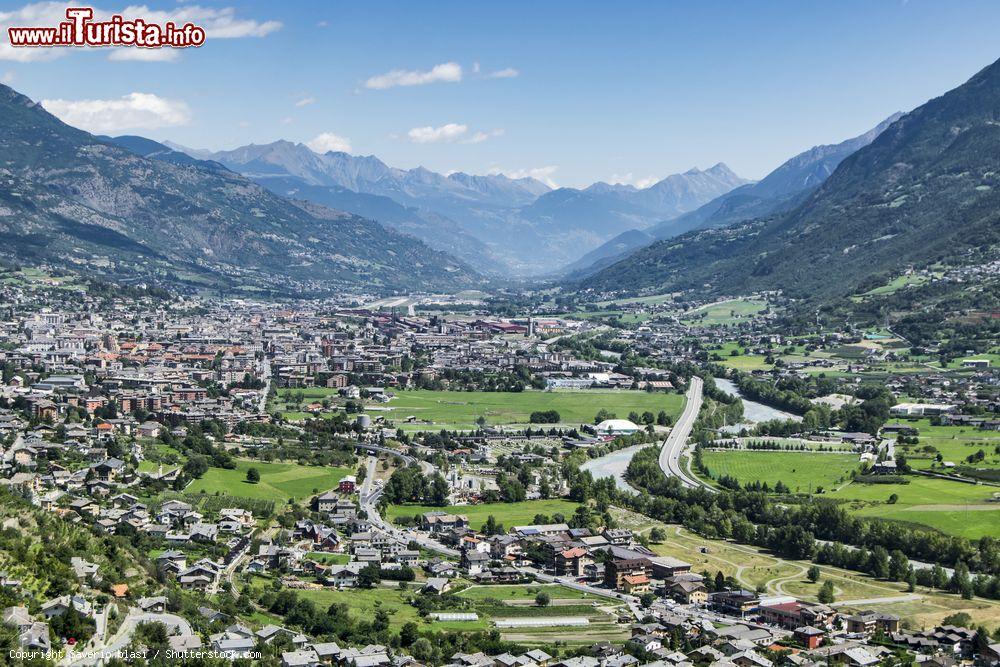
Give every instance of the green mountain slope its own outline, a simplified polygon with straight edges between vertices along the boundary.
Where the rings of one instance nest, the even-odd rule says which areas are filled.
[[[975,264],[992,256],[1000,239],[1000,64],[994,63],[954,90],[923,105],[891,124],[875,141],[843,160],[823,185],[791,212],[715,230],[699,231],[651,245],[579,283],[583,288],[601,291],[658,289],[665,287],[704,287],[719,293],[744,293],[761,289],[782,289],[794,297],[818,301],[849,294],[871,277],[943,260],[950,264]]]
[[[249,286],[300,292],[363,285],[373,290],[404,289],[453,289],[477,282],[476,274],[447,254],[431,250],[418,241],[353,215],[326,210],[318,216],[219,166],[148,159],[60,122],[31,100],[4,86],[0,86],[0,211],[0,255],[21,262],[43,262],[111,276],[224,287]]]

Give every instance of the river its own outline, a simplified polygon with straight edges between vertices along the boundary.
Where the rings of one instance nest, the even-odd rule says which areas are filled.
[[[657,443],[647,443],[621,449],[601,457],[589,460],[579,467],[583,470],[590,471],[593,478],[598,479],[613,477],[617,488],[621,490],[634,493],[636,491],[624,480],[624,474],[634,454],[642,448],[654,445]]]
[[[738,432],[742,426],[751,425],[766,421],[778,419],[783,420],[801,421],[803,417],[788,412],[782,411],[766,405],[743,398],[737,387],[732,381],[722,378],[714,378],[716,386],[721,390],[727,393],[741,398],[744,406],[743,414],[746,424],[727,426],[726,431]]]

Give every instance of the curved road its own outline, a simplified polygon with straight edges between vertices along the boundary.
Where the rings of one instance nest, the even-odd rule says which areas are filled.
[[[681,455],[684,449],[698,415],[702,402],[703,380],[697,376],[692,376],[687,393],[687,399],[684,409],[664,443],[659,456],[659,464],[661,469],[667,477],[677,477],[683,486],[690,488],[696,488],[703,485],[684,470],[680,462]]]

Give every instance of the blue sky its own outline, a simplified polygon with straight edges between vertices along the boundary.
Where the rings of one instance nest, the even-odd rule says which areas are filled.
[[[149,3],[148,16],[192,16],[209,27],[206,46],[173,54],[172,60],[134,61],[105,49],[80,49],[30,56],[0,44],[0,79],[65,117],[94,131],[137,134],[215,150],[282,139],[376,155],[396,167],[424,166],[442,172],[534,174],[561,185],[580,186],[599,180],[638,182],[723,161],[744,177],[759,178],[792,155],[819,143],[836,142],[865,131],[896,110],[910,109],[957,85],[1000,56],[996,38],[1000,2],[951,3],[922,0],[807,2],[416,2],[177,2]],[[61,5],[0,2],[0,27],[61,13]],[[100,0],[98,10],[121,11],[123,5]]]

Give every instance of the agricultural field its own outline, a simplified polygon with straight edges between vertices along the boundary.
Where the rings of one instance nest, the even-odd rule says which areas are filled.
[[[900,422],[918,429],[919,444],[898,444],[897,449],[906,455],[908,463],[914,468],[927,469],[933,467],[937,453],[942,455],[943,461],[961,465],[967,457],[983,450],[986,458],[972,465],[982,468],[1000,468],[1000,453],[996,452],[1000,444],[1000,432],[980,429],[968,426],[932,426],[927,418]],[[936,452],[924,448],[933,447]]]
[[[772,487],[780,480],[796,493],[813,493],[821,488],[827,492],[849,481],[851,471],[858,468],[859,462],[855,454],[807,452],[759,451],[723,451],[703,451],[703,461],[714,480],[728,474],[742,482],[762,481]]]
[[[184,490],[188,493],[225,494],[233,496],[284,502],[289,499],[298,500],[311,496],[316,492],[323,492],[336,486],[341,478],[354,472],[346,468],[306,466],[295,463],[270,463],[239,459],[235,469],[210,468],[200,479],[196,479]],[[246,481],[247,470],[252,467],[256,468],[261,476],[260,482],[254,485]]]
[[[667,538],[661,543],[652,543],[651,547],[657,554],[675,557],[692,564],[692,571],[714,573],[721,570],[725,576],[732,576],[748,589],[756,589],[772,595],[790,595],[814,602],[821,585],[827,578],[834,583],[836,600],[833,605],[843,611],[872,609],[880,612],[896,614],[910,622],[914,628],[929,628],[941,623],[944,616],[964,610],[992,630],[1000,627],[1000,602],[978,598],[966,601],[957,595],[918,587],[914,594],[907,593],[905,584],[878,580],[856,572],[820,565],[821,579],[815,584],[808,581],[805,574],[811,563],[778,558],[759,548],[703,538],[678,526],[665,524],[616,507],[613,513],[621,526],[646,533],[656,526],[665,531]]]
[[[401,505],[392,505],[387,508],[385,515],[388,520],[393,521],[400,517],[408,517],[434,511],[465,515],[473,528],[480,529],[491,514],[508,529],[517,525],[531,525],[536,515],[541,514],[550,517],[561,513],[567,520],[576,510],[578,503],[560,499],[536,500],[512,503],[500,503],[438,507],[411,504]]]
[[[850,501],[848,507],[858,515],[911,523],[935,529],[945,533],[975,539],[988,535],[1000,535],[1000,503],[993,501],[994,493],[1000,491],[1000,487],[965,483],[920,476],[908,476],[909,484],[865,484],[853,483],[830,494],[830,497]],[[894,493],[897,497],[896,502],[890,503],[889,498]]]
[[[767,303],[759,300],[735,299],[728,301],[704,306],[687,313],[682,320],[684,324],[700,326],[711,326],[715,325],[730,326],[752,318],[767,309]]]

